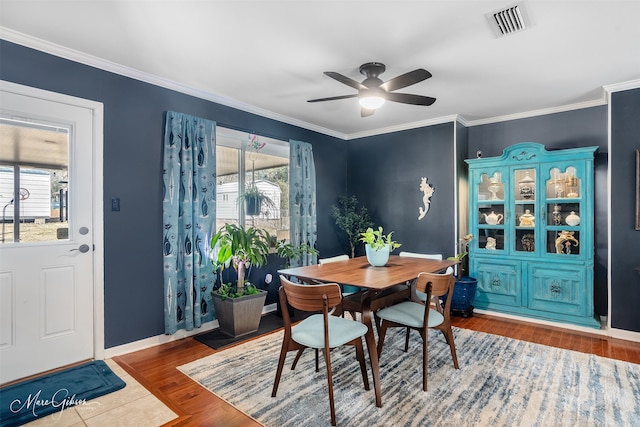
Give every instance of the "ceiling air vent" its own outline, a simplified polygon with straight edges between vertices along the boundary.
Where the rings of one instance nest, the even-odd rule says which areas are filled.
[[[497,36],[503,36],[522,31],[526,29],[529,25],[528,18],[524,4],[518,3],[507,7],[487,14],[485,14]]]

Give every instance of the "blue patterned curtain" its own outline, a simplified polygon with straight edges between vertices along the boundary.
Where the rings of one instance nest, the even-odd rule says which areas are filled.
[[[290,140],[290,147],[289,177],[290,181],[289,198],[290,210],[290,242],[294,245],[306,243],[315,248],[317,236],[316,199],[316,181],[315,168],[311,144],[303,142]],[[292,262],[292,267],[316,264],[318,255],[304,254],[301,258]]]
[[[213,320],[211,293],[215,280],[215,274],[209,257],[211,236],[215,229],[215,214],[216,210],[215,191],[216,162],[215,157],[215,122],[180,113],[166,112],[163,157],[163,211],[164,299],[165,334],[173,334],[179,329],[191,330],[204,322]]]

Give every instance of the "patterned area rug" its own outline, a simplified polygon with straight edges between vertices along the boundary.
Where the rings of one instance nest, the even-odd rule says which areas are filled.
[[[403,353],[404,330],[389,330],[380,362],[383,408],[376,407],[373,387],[368,391],[364,390],[354,351],[338,349],[332,352],[337,423],[343,426],[498,426],[530,425],[545,426],[640,426],[640,365],[629,363],[468,330],[454,328],[460,370],[454,370],[449,350],[441,334],[432,331],[429,337],[429,391],[422,392],[421,355],[421,341],[417,332],[412,332],[409,353]],[[315,373],[313,351],[307,349],[295,371],[289,370],[295,353],[289,353],[276,399],[270,397],[282,338],[280,331],[179,367],[182,372],[228,402],[268,427],[291,426],[330,426],[330,418],[325,369],[322,365],[319,373]]]

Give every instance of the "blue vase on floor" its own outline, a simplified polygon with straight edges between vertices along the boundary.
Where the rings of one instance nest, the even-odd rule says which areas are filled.
[[[457,278],[455,285],[451,303],[451,314],[464,317],[469,317],[473,316],[473,303],[477,288],[477,279],[468,276],[464,276],[458,279]]]

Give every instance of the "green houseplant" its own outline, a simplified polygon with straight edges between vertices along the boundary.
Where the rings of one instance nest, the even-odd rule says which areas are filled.
[[[317,255],[319,252],[311,246],[305,243],[298,245],[294,245],[284,239],[280,240],[273,238],[272,246],[275,248],[276,252],[285,262],[285,268],[289,268],[293,262],[293,261],[298,259],[304,254],[313,254]],[[282,314],[282,309],[279,298],[277,300],[277,313],[280,317]],[[289,304],[287,308],[291,317],[295,315],[294,309]]]
[[[365,248],[368,261],[373,266],[384,266],[388,260],[390,252],[402,245],[392,239],[393,231],[385,235],[383,231],[383,227],[379,226],[376,230],[370,227],[364,232],[360,234],[360,240],[365,243]]]
[[[282,258],[286,260],[286,268],[289,268],[291,265],[293,260],[297,260],[299,258],[304,254],[313,254],[317,255],[319,253],[316,249],[305,243],[296,246],[292,244],[284,239],[280,240],[275,240],[274,245],[276,251],[278,255]]]
[[[267,292],[259,289],[254,285],[245,282],[245,276],[247,269],[253,265],[258,267],[264,264],[269,250],[269,237],[267,231],[252,227],[247,228],[234,224],[226,224],[212,237],[211,248],[218,253],[213,261],[216,270],[221,273],[227,268],[232,267],[237,273],[237,283],[221,283],[220,288],[213,290],[213,301],[220,327],[222,333],[235,337],[255,332],[258,328]]]
[[[337,203],[331,207],[331,215],[334,219],[337,226],[347,235],[351,256],[352,259],[355,255],[355,247],[359,242],[361,233],[367,230],[367,228],[373,226],[373,222],[371,220],[366,207],[360,206],[356,196],[340,196]]]
[[[238,202],[244,203],[245,211],[247,215],[255,216],[260,214],[263,207],[274,209],[277,207],[271,198],[266,193],[261,190],[252,182],[238,198]]]

